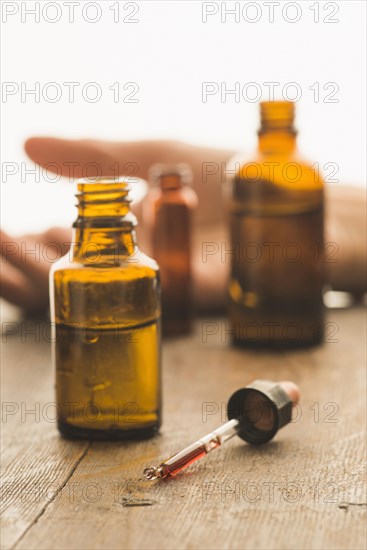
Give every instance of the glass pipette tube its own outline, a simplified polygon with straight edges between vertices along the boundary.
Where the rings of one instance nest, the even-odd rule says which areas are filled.
[[[238,433],[240,422],[236,419],[232,419],[220,427],[201,438],[178,453],[172,456],[157,467],[153,466],[149,467],[144,470],[145,477],[150,480],[175,476],[184,469],[213,450],[221,446],[228,440]]]

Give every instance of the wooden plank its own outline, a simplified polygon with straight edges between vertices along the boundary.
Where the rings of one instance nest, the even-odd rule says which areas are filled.
[[[194,336],[166,342],[164,346],[164,422],[161,435],[150,441],[122,443],[92,443],[89,447],[79,442],[69,442],[59,439],[52,424],[43,420],[35,426],[19,425],[19,417],[4,425],[6,431],[10,430],[6,480],[15,480],[19,483],[35,479],[43,488],[57,480],[57,492],[51,502],[11,501],[5,512],[5,547],[13,546],[18,549],[105,548],[151,549],[160,548],[354,549],[366,548],[365,513],[366,505],[364,455],[365,429],[365,312],[361,309],[329,311],[329,321],[335,333],[329,332],[329,342],[319,348],[288,353],[253,352],[232,348],[226,342],[226,322],[213,320],[198,322]],[[263,447],[252,447],[234,439],[174,479],[166,482],[148,482],[143,479],[142,471],[145,466],[157,463],[224,421],[225,403],[231,392],[256,378],[291,379],[300,384],[302,398],[297,421],[280,432],[273,442]],[[46,345],[18,345],[15,340],[6,344],[8,359],[5,369],[7,386],[13,387],[10,393],[29,402],[36,398],[45,402],[52,400],[52,381]],[[20,365],[21,377],[16,374],[15,365]],[[23,430],[24,440],[17,437],[18,430]]]
[[[83,456],[88,446],[88,442],[71,443],[60,439],[55,428],[55,412],[53,392],[53,375],[50,365],[50,349],[48,333],[49,325],[40,320],[25,321],[15,318],[2,324],[1,364],[2,368],[1,379],[1,457],[2,485],[1,489],[2,547],[9,548],[40,518],[50,501],[66,483],[74,469]]]

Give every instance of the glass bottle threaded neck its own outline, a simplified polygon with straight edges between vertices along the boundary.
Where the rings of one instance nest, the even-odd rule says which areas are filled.
[[[134,255],[137,249],[135,230],[137,221],[130,209],[129,188],[124,179],[102,177],[95,180],[78,180],[77,185],[78,192],[76,196],[78,200],[78,217],[74,224],[73,251],[74,259],[86,264],[92,264],[96,267],[106,265],[117,265],[123,258]]]
[[[294,126],[295,106],[293,102],[285,101],[267,101],[260,103],[260,108],[261,126],[259,130],[260,135],[266,132],[287,132],[293,134],[297,134]]]
[[[82,179],[77,181],[77,186],[78,192],[76,195],[78,202],[77,206],[78,210],[78,217],[73,227],[88,226],[103,226],[108,220],[108,226],[112,223],[120,227],[125,226],[130,229],[136,226],[137,222],[135,217],[130,210],[129,188],[126,182],[121,178],[102,177],[92,180]]]

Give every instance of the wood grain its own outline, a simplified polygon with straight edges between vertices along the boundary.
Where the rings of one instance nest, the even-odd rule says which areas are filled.
[[[3,548],[28,549],[168,549],[173,548],[196,549],[361,549],[366,547],[365,424],[366,385],[365,366],[365,311],[358,308],[347,310],[329,310],[329,320],[337,330],[322,347],[288,353],[252,352],[229,347],[225,320],[198,321],[195,333],[190,337],[164,342],[164,423],[160,435],[149,441],[124,443],[72,442],[60,439],[53,421],[53,375],[47,338],[36,341],[32,334],[3,336],[2,353],[3,433],[2,456],[3,483],[2,502]],[[141,474],[145,466],[155,464],[225,421],[225,404],[231,392],[257,378],[293,379],[301,387],[301,401],[296,420],[279,433],[274,441],[263,447],[250,447],[239,439],[231,441],[174,479],[166,482],[147,482]],[[24,414],[38,402],[41,414]]]

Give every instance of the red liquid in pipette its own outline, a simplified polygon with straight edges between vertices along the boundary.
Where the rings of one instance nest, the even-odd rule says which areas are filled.
[[[165,478],[174,476],[193,463],[203,457],[211,451],[219,447],[228,439],[237,433],[238,420],[231,420],[222,427],[187,447],[164,462],[157,467],[153,466],[144,470],[144,473],[147,479]]]

